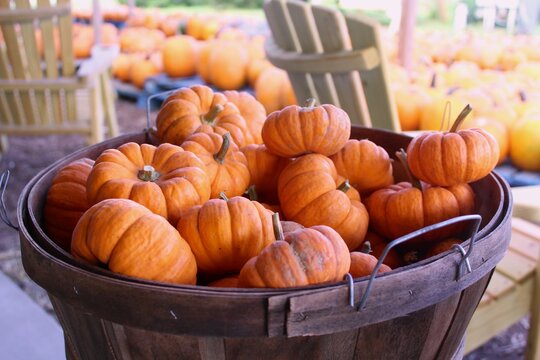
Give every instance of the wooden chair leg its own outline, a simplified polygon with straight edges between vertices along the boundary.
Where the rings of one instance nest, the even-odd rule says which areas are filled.
[[[108,135],[113,138],[119,134],[118,123],[116,114],[115,103],[115,96],[114,92],[112,88],[112,84],[109,72],[105,71],[100,78],[101,78],[101,91],[103,102],[105,118],[107,122],[108,130]]]
[[[91,91],[91,131],[89,141],[90,144],[94,144],[100,142],[104,140],[103,121],[104,115],[102,99],[100,88],[100,82],[99,78],[97,78],[95,84]]]
[[[536,271],[534,288],[533,291],[533,296],[531,304],[531,311],[530,322],[527,346],[526,353],[526,359],[531,360],[539,360],[540,358],[540,309],[540,267],[537,267]]]
[[[0,135],[0,159],[2,158],[3,154],[5,154],[7,152],[8,148],[8,140],[6,135]]]

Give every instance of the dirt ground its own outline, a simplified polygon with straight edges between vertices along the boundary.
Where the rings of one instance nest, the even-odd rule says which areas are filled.
[[[41,170],[55,161],[76,150],[85,146],[84,138],[77,136],[45,136],[41,137],[9,137],[9,151],[0,159],[0,171],[11,170],[11,179],[5,195],[5,201],[8,213],[13,221],[15,221],[16,205],[19,194],[28,181]],[[11,278],[41,306],[49,312],[54,314],[49,300],[45,291],[35,284],[25,273],[21,262],[18,236],[16,232],[0,222],[0,269]],[[524,351],[527,339],[528,319],[527,317],[483,346],[466,356],[466,360],[502,359],[515,360],[524,358]],[[136,107],[134,103],[121,99],[117,103],[117,112],[122,133],[138,131],[144,128],[146,124],[145,110]]]

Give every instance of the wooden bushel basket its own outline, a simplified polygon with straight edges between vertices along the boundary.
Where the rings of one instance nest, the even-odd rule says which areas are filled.
[[[502,258],[510,240],[511,197],[508,185],[494,172],[472,185],[477,195],[477,212],[484,218],[468,260],[472,270],[457,278],[458,265],[462,259],[460,251],[453,251],[377,276],[364,309],[357,309],[368,283],[368,278],[355,279],[353,288],[354,308],[349,305],[351,287],[347,282],[290,289],[230,289],[168,284],[130,278],[98,267],[80,263],[53,243],[41,228],[43,204],[51,181],[62,166],[82,157],[96,158],[103,150],[131,141],[142,143],[150,140],[145,132],[118,137],[73,153],[45,169],[27,184],[20,197],[17,211],[20,233],[23,265],[29,276],[47,291],[64,331],[67,359],[383,359],[448,359],[461,357],[459,350],[468,323],[486,287],[495,266]],[[353,126],[351,138],[368,138],[383,147],[391,154],[408,144],[410,137],[386,131]],[[466,251],[470,246],[470,239],[462,245]]]

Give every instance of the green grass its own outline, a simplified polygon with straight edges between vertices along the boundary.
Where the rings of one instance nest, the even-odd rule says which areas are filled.
[[[201,14],[218,13],[216,12],[222,13],[226,15],[233,15],[255,17],[260,18],[264,18],[264,13],[262,9],[250,8],[227,8],[229,7],[222,8],[218,8],[211,6],[173,6],[169,7],[160,9],[167,13],[180,11],[191,14]]]

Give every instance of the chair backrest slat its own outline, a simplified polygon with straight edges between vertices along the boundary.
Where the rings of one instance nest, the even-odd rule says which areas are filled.
[[[381,128],[400,131],[400,125],[396,108],[391,91],[387,71],[386,57],[382,52],[382,43],[379,30],[379,25],[374,21],[363,16],[346,16],[346,21],[351,37],[353,49],[364,49],[370,47],[374,47],[378,53],[379,57],[379,66],[372,69],[360,72],[366,98],[369,105],[369,111],[374,126]]]
[[[275,43],[281,48],[290,51],[300,52],[300,48],[292,22],[285,3],[283,0],[272,0],[265,3],[264,9],[269,26],[271,29]],[[310,74],[300,73],[288,73],[289,78],[293,86],[297,100],[301,103],[308,98],[312,97],[316,94],[312,79]]]
[[[0,117],[1,115],[0,123],[9,124],[14,124],[19,112],[15,99],[15,94],[11,91],[1,90],[0,113]],[[7,49],[4,40],[0,44],[0,79],[13,79],[13,74],[12,74],[7,53]]]
[[[323,52],[323,47],[317,29],[310,5],[304,2],[298,1],[290,1],[287,6],[290,16],[294,20],[293,24],[302,53],[317,53],[319,54]],[[316,74],[312,73],[311,75],[316,93],[314,95],[320,103],[331,103],[340,106],[339,99],[330,73],[321,74]]]
[[[358,123],[370,127],[372,126],[367,104],[358,70],[346,73],[335,73],[332,76],[340,102],[341,107],[348,113],[353,123]],[[312,9],[323,46],[324,51],[329,53],[347,50],[352,50],[349,33],[347,27],[344,17],[341,13],[331,8],[319,6],[313,6]]]
[[[75,68],[73,47],[72,38],[72,22],[70,14],[67,14],[59,16],[59,27],[61,47],[62,71],[63,76],[68,77],[75,75]],[[66,91],[66,105],[67,117],[69,121],[73,121],[77,120],[75,95],[73,91]],[[57,0],[59,5],[69,5],[70,0]]]

